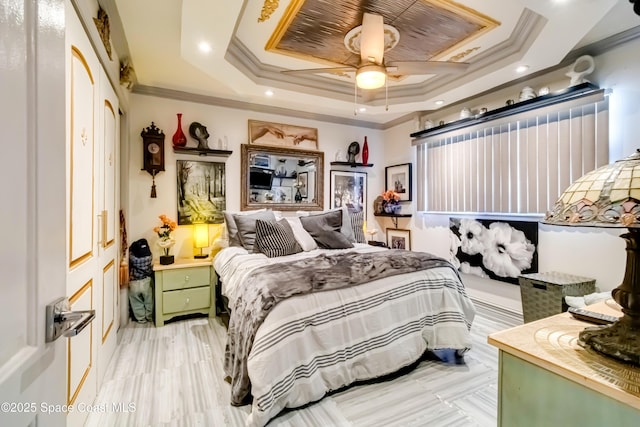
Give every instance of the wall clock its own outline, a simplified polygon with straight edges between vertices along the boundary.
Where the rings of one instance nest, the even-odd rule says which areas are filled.
[[[156,194],[155,177],[159,171],[165,171],[164,143],[165,135],[152,121],[151,126],[146,128],[140,133],[143,140],[143,166],[142,170],[145,170],[152,175],[152,179],[151,198],[155,198]]]

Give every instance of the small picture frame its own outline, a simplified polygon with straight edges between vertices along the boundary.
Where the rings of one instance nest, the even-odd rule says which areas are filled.
[[[398,229],[388,228],[386,231],[387,246],[391,249],[400,249],[411,250],[411,243],[410,230],[406,229]]]
[[[400,201],[412,201],[412,163],[406,163],[385,167],[385,190],[392,190],[399,194],[400,198]]]

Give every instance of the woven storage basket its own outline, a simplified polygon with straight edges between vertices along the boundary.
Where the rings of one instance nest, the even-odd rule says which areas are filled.
[[[567,310],[567,306],[564,300],[564,296],[582,296],[595,292],[595,279],[577,276],[556,272],[549,272],[545,273],[538,273],[526,274],[519,276],[519,282],[522,300],[524,323],[555,315]]]

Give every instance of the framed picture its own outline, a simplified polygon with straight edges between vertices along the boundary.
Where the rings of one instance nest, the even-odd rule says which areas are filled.
[[[297,149],[314,150],[318,149],[318,129],[263,121],[249,120],[248,122],[249,144],[254,144],[285,147]]]
[[[391,166],[385,168],[386,175],[385,176],[385,190],[392,190],[399,194],[401,201],[412,201],[412,167],[411,163],[406,163],[397,165]]]
[[[399,229],[387,228],[386,231],[387,246],[392,249],[402,249],[411,250],[411,245],[410,230],[404,229]]]
[[[178,225],[187,225],[196,223],[219,224],[224,222],[223,212],[226,208],[225,185],[225,163],[181,160],[177,160],[176,174],[177,178],[177,197]]]
[[[299,187],[299,192],[303,199],[307,198],[308,196],[308,172],[300,172],[297,176],[297,183]]]
[[[293,203],[292,194],[292,187],[280,186],[272,186],[271,191],[273,193],[274,201],[280,203]]]
[[[364,211],[364,218],[366,218],[366,210],[367,202],[366,198],[367,190],[367,174],[362,172],[354,172],[330,170],[330,180],[331,208],[339,208],[345,206],[352,212]]]
[[[513,220],[464,217],[449,217],[450,237],[450,260],[462,272],[518,285],[518,275],[538,272],[538,222]]]

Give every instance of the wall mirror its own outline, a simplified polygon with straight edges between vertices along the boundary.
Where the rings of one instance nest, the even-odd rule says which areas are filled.
[[[310,151],[259,145],[242,144],[241,149],[241,210],[247,210],[263,208],[285,211],[310,210],[324,210],[323,193],[324,153],[319,151]]]

